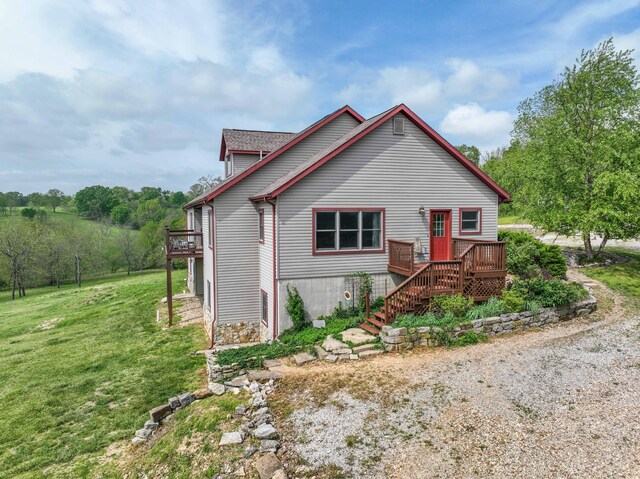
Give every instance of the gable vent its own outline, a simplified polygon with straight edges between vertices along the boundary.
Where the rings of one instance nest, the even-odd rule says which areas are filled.
[[[393,118],[393,134],[398,135],[404,135],[404,118],[399,116],[397,116]]]

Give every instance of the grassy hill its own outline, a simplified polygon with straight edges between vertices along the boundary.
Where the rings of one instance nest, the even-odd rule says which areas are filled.
[[[117,275],[89,282],[81,290],[69,285],[60,289],[42,288],[30,291],[28,297],[11,302],[7,292],[0,292],[0,442],[0,478],[89,477],[109,445],[121,439],[128,440],[147,418],[147,411],[174,395],[200,387],[204,358],[191,353],[206,346],[206,338],[202,328],[195,326],[164,330],[156,321],[156,310],[165,290],[164,273],[155,272],[130,276]],[[174,274],[174,290],[183,289],[184,271]],[[61,221],[68,217],[61,213]]]

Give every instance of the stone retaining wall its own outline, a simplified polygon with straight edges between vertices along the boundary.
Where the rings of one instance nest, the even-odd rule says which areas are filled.
[[[381,331],[380,338],[387,351],[402,351],[421,346],[436,346],[441,343],[442,333],[446,334],[451,338],[458,338],[472,331],[478,334],[482,333],[488,336],[499,335],[560,322],[587,315],[597,310],[597,301],[591,294],[589,299],[552,308],[542,308],[535,314],[529,311],[505,314],[499,316],[480,319],[460,325],[450,331],[445,331],[441,328],[427,326],[412,328],[396,328],[384,325]]]
[[[211,352],[206,352],[206,359],[209,383],[214,383],[223,382],[224,380],[232,378],[245,373],[245,371],[236,363],[229,365],[219,365],[217,362],[217,357],[215,353]]]
[[[223,323],[217,322],[215,325],[215,344],[220,345],[241,344],[261,342],[261,327],[259,321],[242,321],[244,322]],[[212,314],[205,306],[204,311],[204,326],[209,338],[211,338],[211,330]]]

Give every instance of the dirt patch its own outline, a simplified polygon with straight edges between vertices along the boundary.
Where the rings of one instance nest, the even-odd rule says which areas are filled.
[[[35,329],[42,330],[49,330],[54,328],[57,324],[65,319],[66,318],[60,317],[56,318],[54,318],[50,320],[48,320],[44,322]]]
[[[621,297],[576,271],[570,271],[570,279],[587,282],[603,306],[599,315],[540,330],[492,339],[489,343],[456,349],[425,349],[404,354],[383,355],[366,361],[335,366],[316,363],[287,375],[273,405],[287,438],[288,460],[298,476],[384,478],[505,477],[639,477],[640,465],[640,360],[640,319],[626,316]]]

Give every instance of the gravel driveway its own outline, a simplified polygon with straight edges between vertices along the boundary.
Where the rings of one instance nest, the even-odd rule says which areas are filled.
[[[486,477],[551,478],[640,478],[640,318],[628,318],[621,307],[621,299],[600,285],[594,291],[603,304],[597,318],[573,321],[555,327],[495,339],[485,344],[455,349],[425,349],[404,354],[391,354],[364,361],[337,365],[315,364],[292,369],[280,385],[274,410],[285,433],[289,470],[293,477],[414,478]]]

